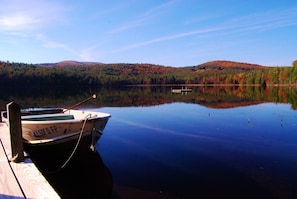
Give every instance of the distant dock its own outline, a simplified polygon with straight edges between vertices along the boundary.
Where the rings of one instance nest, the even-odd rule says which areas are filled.
[[[179,93],[188,92],[192,92],[192,89],[190,88],[184,87],[181,87],[177,88],[171,88],[171,92],[174,93]]]
[[[25,156],[25,160],[23,162],[17,163],[10,161],[11,157],[11,145],[9,129],[5,123],[0,122],[0,198],[35,198],[41,199],[44,198],[48,198],[55,199],[60,197],[47,181],[40,171],[39,171],[30,158]]]

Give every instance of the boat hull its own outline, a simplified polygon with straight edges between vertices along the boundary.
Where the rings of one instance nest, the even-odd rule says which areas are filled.
[[[100,137],[111,115],[107,113],[78,110],[65,110],[64,112],[55,114],[41,114],[25,115],[21,117],[22,135],[24,143],[29,144],[35,145],[44,144],[54,144],[68,141],[73,139],[77,139],[79,135],[80,136],[86,136],[91,135],[95,133],[99,134],[99,138]],[[4,121],[8,123],[8,119],[4,117]]]
[[[91,135],[92,131],[94,130],[98,132],[103,132],[106,124],[107,124],[108,118],[101,118],[95,119],[85,121],[85,120],[73,122],[68,121],[56,123],[46,123],[38,124],[38,122],[32,123],[27,123],[22,120],[22,135],[25,143],[34,144],[49,143],[59,141],[66,141],[72,139],[76,139],[79,134],[83,136]]]

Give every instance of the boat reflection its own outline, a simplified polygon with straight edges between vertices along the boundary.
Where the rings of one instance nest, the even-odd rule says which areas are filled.
[[[92,151],[90,148],[90,142],[92,138],[90,137],[84,137],[80,142],[77,149],[74,154],[63,168],[62,167],[69,158],[75,147],[76,143],[74,142],[59,144],[52,146],[33,146],[25,145],[25,150],[29,153],[31,158],[42,173],[47,179],[52,186],[62,198],[111,198],[113,187],[113,182],[112,175],[109,170],[105,165],[98,151]]]

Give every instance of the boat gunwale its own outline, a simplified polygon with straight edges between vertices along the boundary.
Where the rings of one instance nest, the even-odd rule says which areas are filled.
[[[106,119],[111,117],[110,115],[108,116],[96,117],[81,119],[76,119],[60,120],[47,120],[43,121],[27,120],[22,120],[21,123],[24,124],[54,124],[71,123],[79,123],[85,121],[87,119],[88,121],[101,120]]]
[[[65,123],[78,123],[86,120],[87,119],[88,121],[99,120],[109,118],[111,117],[111,114],[102,112],[98,112],[81,110],[68,110],[63,113],[46,114],[36,115],[29,115],[21,116],[21,123],[24,124],[52,124],[56,123],[60,124]],[[61,116],[72,116],[75,118],[73,119],[53,120],[30,120],[30,118],[34,119],[43,118],[49,118],[58,117]],[[85,117],[80,117],[77,115],[81,114]],[[91,114],[90,118],[86,116],[90,115]]]

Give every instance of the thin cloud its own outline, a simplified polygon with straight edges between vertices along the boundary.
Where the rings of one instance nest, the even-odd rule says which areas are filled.
[[[62,49],[67,51],[73,54],[77,54],[74,50],[65,44],[60,42],[58,42],[48,39],[45,35],[41,34],[37,34],[36,37],[36,39],[42,42],[42,46],[46,48],[58,49]]]
[[[189,18],[184,21],[184,23],[185,25],[196,24],[198,23],[207,21],[220,17],[219,15],[215,15],[205,14],[207,15],[203,15]]]
[[[17,12],[17,14],[2,16],[0,18],[0,29],[9,31],[13,30],[14,31],[30,29],[30,28],[36,26],[39,22],[40,24],[40,20],[26,14],[18,14]]]
[[[98,55],[101,54],[96,51],[96,50],[98,46],[97,45],[93,45],[95,46],[91,46],[83,49],[78,53],[78,55],[81,59],[83,61],[93,61],[98,58]]]
[[[237,24],[233,26],[236,28],[241,29],[249,31],[249,30],[258,31],[264,31],[283,27],[290,26],[295,26],[297,23],[297,11],[296,7],[291,9],[281,10],[275,10],[262,13],[257,13],[238,18],[229,21],[228,23],[231,24]]]
[[[97,47],[97,45],[95,45],[85,48],[79,50],[75,50],[69,46],[64,43],[60,42],[54,41],[50,39],[43,34],[37,34],[36,37],[36,39],[42,43],[41,45],[45,48],[54,49],[61,49],[72,54],[77,57],[81,59],[79,60],[86,61],[92,61],[98,56],[98,52],[94,51]]]
[[[227,28],[225,27],[214,27],[216,28],[200,29],[191,31],[178,34],[171,35],[167,36],[161,37],[154,39],[146,41],[133,44],[132,44],[121,49],[119,51],[126,50],[142,46],[145,46],[150,44],[162,42],[172,40],[181,38],[190,36],[202,34],[218,31]]]
[[[130,23],[126,23],[115,29],[110,31],[111,34],[119,33],[125,31],[139,26],[144,25],[144,24],[147,20],[146,18],[143,18],[133,21],[128,22]]]
[[[151,21],[149,20],[156,18],[160,13],[160,12],[165,10],[172,6],[177,1],[173,0],[157,6],[150,9],[140,16],[139,15],[138,19],[127,22],[123,24],[117,28],[109,32],[112,33],[112,34],[121,32],[134,28],[141,26],[143,26],[148,23]]]
[[[272,11],[265,13],[256,14],[250,15],[244,17],[238,18],[228,21],[221,25],[215,25],[211,28],[199,29],[187,32],[165,36],[145,41],[132,44],[124,47],[117,51],[122,51],[139,47],[161,42],[178,39],[180,38],[187,37],[195,35],[205,35],[205,33],[212,33],[216,32],[220,34],[234,34],[235,32],[258,31],[264,31],[272,29],[280,28],[286,26],[297,26],[297,9],[290,9],[288,10],[276,11]]]
[[[178,1],[174,0],[170,0],[172,1],[169,1],[165,3],[159,5],[151,9],[144,13],[144,16],[150,16],[155,15],[160,12],[165,12],[163,11],[173,6]]]
[[[32,1],[12,0],[8,1],[8,0],[1,4],[0,23],[0,32],[23,31],[25,31],[37,29],[61,22],[65,20],[63,15],[65,8],[60,5],[51,3],[42,0],[38,1]]]

